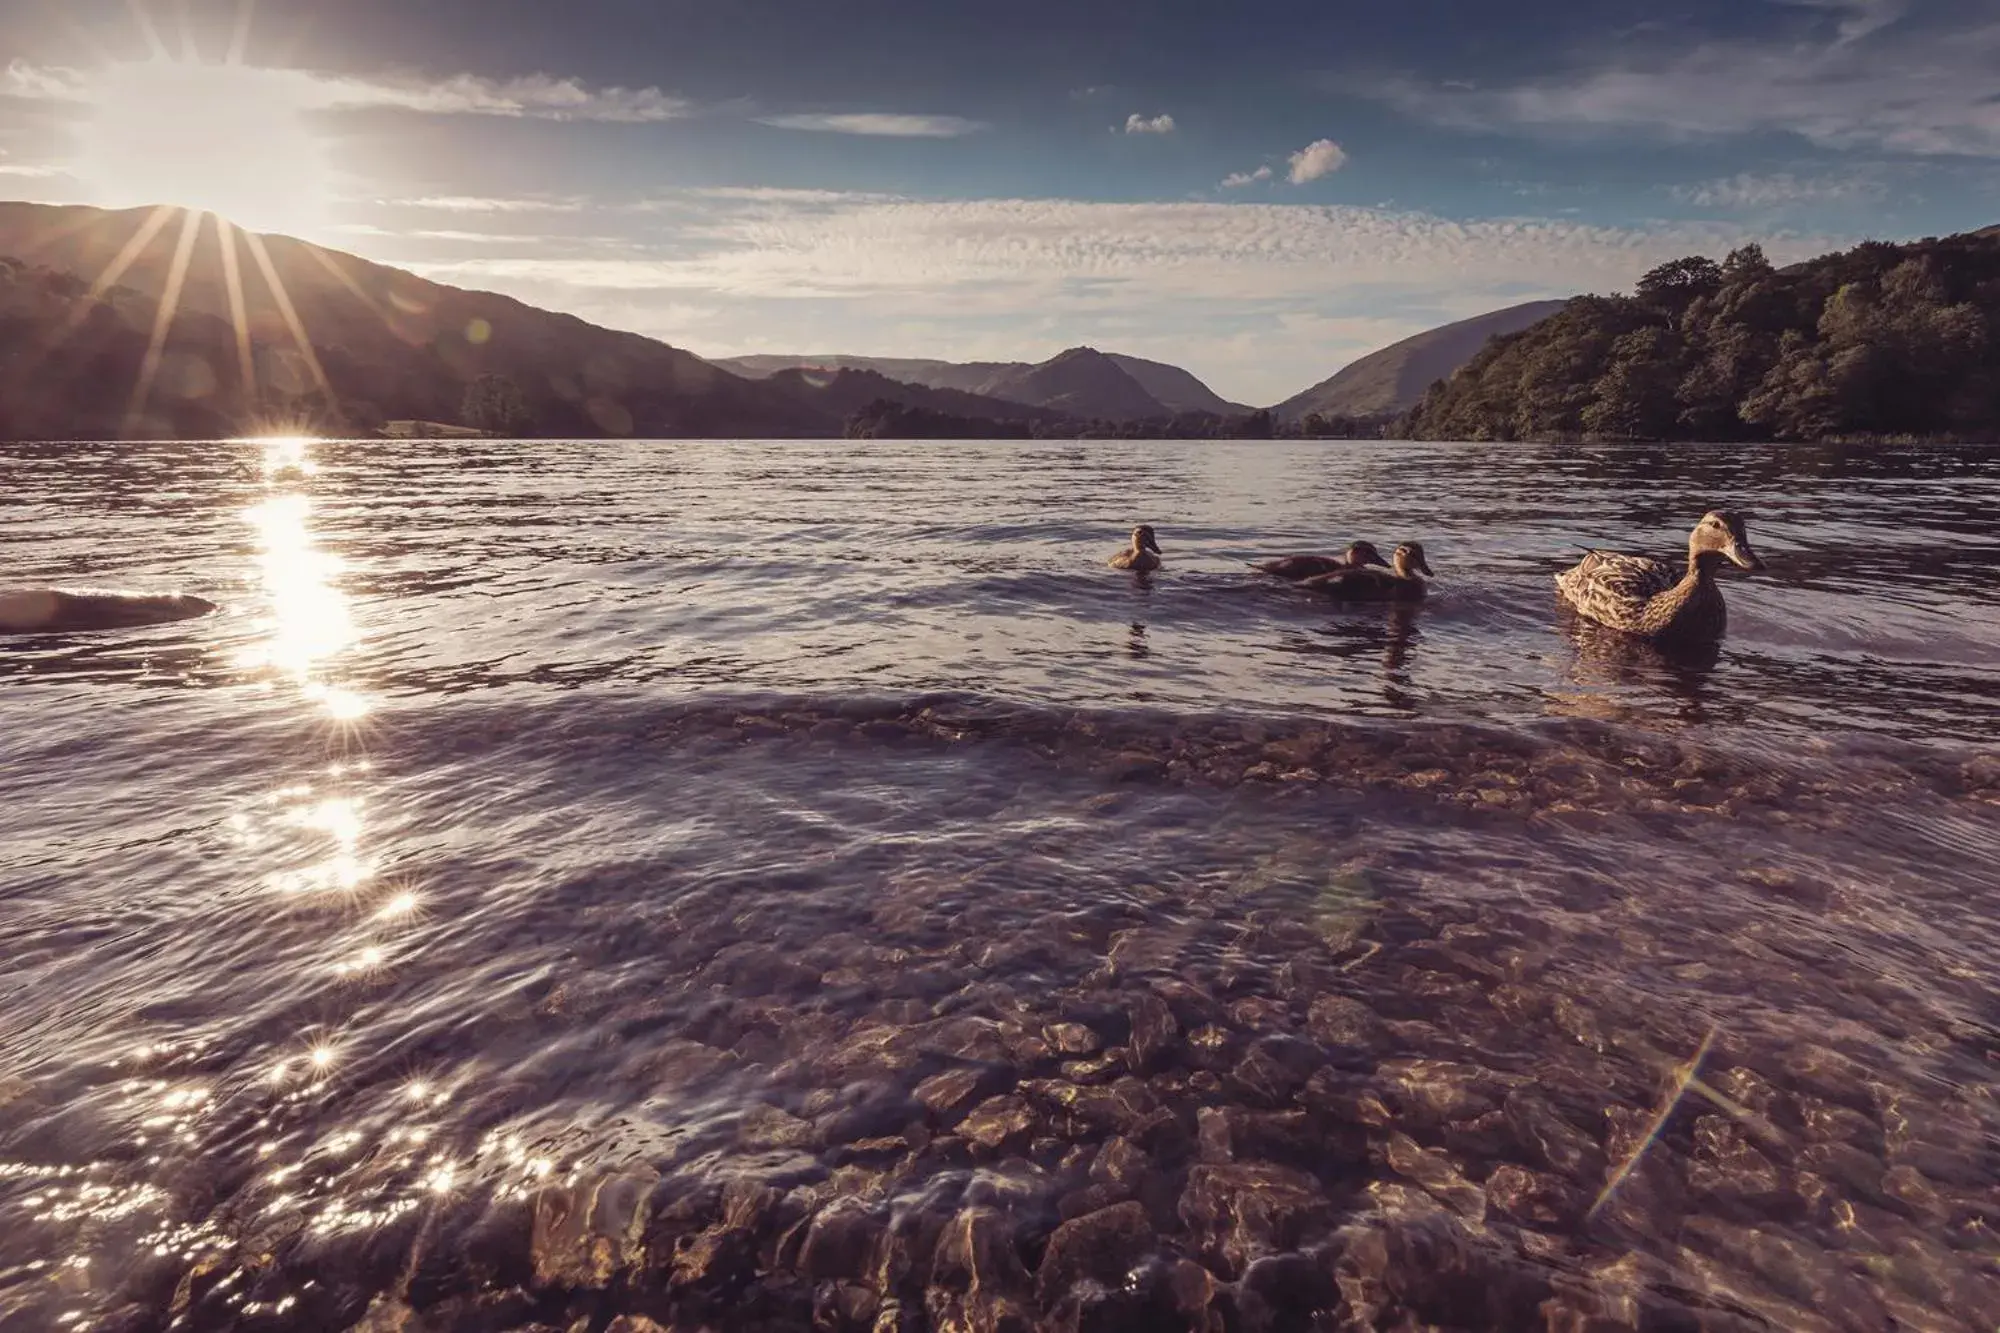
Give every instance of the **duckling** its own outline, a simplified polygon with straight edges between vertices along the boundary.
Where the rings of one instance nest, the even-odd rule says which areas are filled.
[[[1153,527],[1141,524],[1133,530],[1129,546],[1112,557],[1109,562],[1111,567],[1149,573],[1163,564]]]
[[[1252,565],[1260,571],[1283,579],[1295,581],[1334,573],[1342,570],[1367,566],[1390,567],[1371,542],[1357,540],[1338,555],[1312,554],[1297,554],[1276,558]]]
[[[1615,630],[1659,641],[1694,644],[1715,642],[1726,629],[1726,607],[1715,575],[1725,560],[1752,572],[1764,566],[1751,545],[1742,518],[1727,511],[1717,510],[1706,513],[1690,533],[1685,569],[1645,556],[1591,550],[1577,565],[1555,576],[1560,597],[1585,618]]]
[[[1390,567],[1382,568],[1360,565],[1305,579],[1298,586],[1341,600],[1408,601],[1423,599],[1427,592],[1425,577],[1433,577],[1421,543],[1407,541],[1395,549]]]

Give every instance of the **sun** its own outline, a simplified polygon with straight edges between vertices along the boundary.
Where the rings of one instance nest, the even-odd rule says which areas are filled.
[[[156,58],[106,66],[94,76],[73,169],[102,204],[113,206],[170,205],[213,212],[251,230],[307,235],[324,223],[330,192],[327,147],[309,122],[299,80],[293,71]]]

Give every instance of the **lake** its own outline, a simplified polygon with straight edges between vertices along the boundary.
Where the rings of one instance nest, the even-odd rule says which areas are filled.
[[[1291,443],[344,442],[0,446],[0,584],[191,592],[221,605],[212,617],[143,629],[0,640],[0,1327],[28,1329],[738,1329],[1994,1329],[2000,1312],[2000,449]],[[1767,570],[1724,574],[1730,631],[1717,652],[1669,657],[1580,625],[1558,608],[1550,576],[1594,543],[1674,556],[1705,509],[1743,512]],[[1252,573],[1250,559],[1420,538],[1439,578],[1421,606],[1338,606]],[[1167,565],[1149,578],[1105,568],[1135,522],[1156,524]]]

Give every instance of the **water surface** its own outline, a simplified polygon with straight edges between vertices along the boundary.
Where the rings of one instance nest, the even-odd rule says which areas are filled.
[[[1990,450],[1141,443],[474,443],[0,446],[0,583],[189,591],[222,605],[215,617],[139,631],[0,639],[0,1326],[513,1328],[635,1314],[692,1327],[1406,1327],[1993,1328],[2000,1317],[1995,1235],[2000,663],[2000,453]],[[1673,553],[1704,509],[1741,509],[1769,570],[1729,580],[1730,636],[1715,654],[1669,660],[1562,616],[1549,577],[1585,543]],[[1335,607],[1249,574],[1246,560],[1358,538],[1424,540],[1440,581],[1421,608]],[[1134,521],[1157,524],[1169,564],[1148,580],[1103,567]]]

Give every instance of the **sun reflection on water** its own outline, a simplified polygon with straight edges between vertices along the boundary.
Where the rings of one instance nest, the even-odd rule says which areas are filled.
[[[270,633],[266,642],[244,655],[246,668],[268,669],[289,677],[336,722],[355,723],[370,711],[365,697],[323,679],[326,664],[358,641],[358,634],[337,580],[344,567],[337,556],[318,548],[312,528],[312,502],[303,492],[277,490],[283,483],[311,478],[318,471],[310,456],[310,441],[300,438],[263,440],[263,479],[276,492],[244,515],[258,537],[260,576],[271,605]]]

